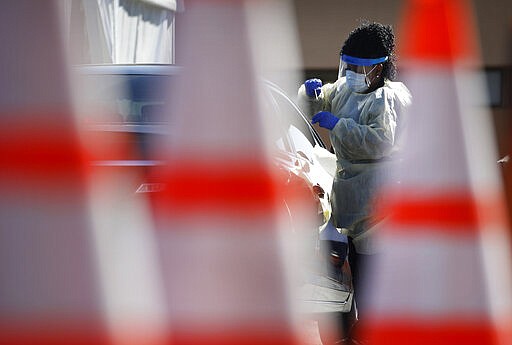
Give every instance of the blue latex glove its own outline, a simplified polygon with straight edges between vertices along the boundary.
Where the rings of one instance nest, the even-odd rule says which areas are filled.
[[[339,118],[335,116],[331,113],[327,111],[323,111],[318,113],[313,116],[312,121],[313,124],[317,123],[322,127],[331,130],[333,129],[339,120]]]
[[[319,96],[321,92],[322,82],[320,79],[315,78],[313,79],[309,79],[304,82],[306,93],[309,97],[314,97]]]

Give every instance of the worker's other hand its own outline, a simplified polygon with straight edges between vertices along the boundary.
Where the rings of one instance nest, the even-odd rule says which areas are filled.
[[[313,124],[317,123],[322,127],[331,130],[333,129],[339,120],[339,118],[335,116],[331,113],[327,111],[323,111],[318,113],[313,116],[312,121]]]
[[[313,79],[309,79],[304,82],[306,93],[309,97],[315,97],[321,94],[322,81],[320,79],[314,78]]]

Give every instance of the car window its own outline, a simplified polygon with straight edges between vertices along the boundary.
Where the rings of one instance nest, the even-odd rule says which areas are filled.
[[[298,110],[294,105],[288,98],[281,94],[277,92],[272,92],[273,97],[278,107],[281,118],[285,120],[288,124],[288,132],[291,126],[295,128],[299,131],[293,131],[294,136],[297,137],[298,133],[302,133],[303,139],[305,139],[309,142],[311,146],[315,146],[316,142],[314,137],[310,128],[306,122],[302,117]]]
[[[314,147],[308,139],[308,137],[300,130],[292,124],[288,129],[288,133],[296,152],[301,156],[311,161],[314,154]]]
[[[298,158],[298,156],[311,162],[313,161],[314,153],[314,147],[317,145],[325,148],[325,146],[318,135],[292,100],[279,90],[271,88],[272,99],[282,126],[289,141],[289,152]]]
[[[288,152],[288,153],[292,153],[293,149],[290,143],[287,132],[288,128],[287,122],[281,114],[280,109],[270,90],[266,89],[264,93],[266,95],[263,99],[263,108],[262,110],[266,121],[269,121],[272,125],[267,129],[270,141],[273,143],[275,149]]]
[[[78,85],[79,99],[82,108],[87,110],[81,116],[82,121],[98,123],[144,123],[165,122],[170,120],[164,111],[166,105],[169,75],[111,74],[86,74],[81,76]]]

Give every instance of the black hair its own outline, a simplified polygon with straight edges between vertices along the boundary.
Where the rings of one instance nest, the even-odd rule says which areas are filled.
[[[391,25],[385,25],[374,22],[373,23],[363,22],[360,26],[356,28],[350,33],[343,46],[340,53],[359,58],[378,58],[388,56],[388,60],[383,63],[383,76],[391,81],[395,78],[397,73],[395,64],[396,58],[394,51],[395,47],[395,36]]]

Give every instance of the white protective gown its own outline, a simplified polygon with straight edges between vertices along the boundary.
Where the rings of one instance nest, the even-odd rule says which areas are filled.
[[[377,223],[372,216],[372,210],[379,188],[386,178],[386,169],[391,163],[392,158],[396,158],[402,132],[405,122],[404,110],[411,102],[411,94],[403,83],[386,80],[383,86],[368,94],[356,93],[347,88],[344,77],[331,84],[322,85],[322,95],[317,99],[306,95],[304,84],[299,88],[299,101],[310,118],[319,111],[329,111],[340,119],[330,133],[330,137],[337,159],[337,169],[331,194],[331,201],[334,224],[352,238],[357,251],[363,254],[371,254],[375,252],[371,228]]]

